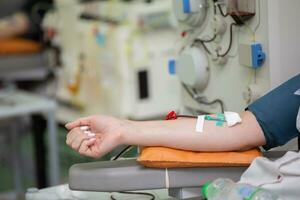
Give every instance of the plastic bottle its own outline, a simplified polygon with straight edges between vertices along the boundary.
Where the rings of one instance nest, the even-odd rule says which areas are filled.
[[[202,196],[207,199],[210,200],[225,200],[225,199],[231,191],[234,188],[235,184],[232,180],[228,179],[223,179],[219,178],[214,181],[210,183],[210,182],[205,184],[202,189]]]
[[[266,190],[259,188],[246,184],[235,183],[229,179],[221,179],[221,178],[209,183],[205,184],[202,189],[202,196],[208,200],[279,200],[278,196]]]
[[[278,196],[268,191],[264,190],[258,190],[255,194],[251,199],[252,200],[281,200]]]

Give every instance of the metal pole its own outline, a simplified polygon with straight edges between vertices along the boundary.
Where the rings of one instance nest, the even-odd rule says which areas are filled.
[[[59,183],[60,174],[59,167],[58,145],[57,140],[57,126],[55,118],[55,109],[51,110],[47,113],[47,119],[48,139],[48,152],[49,160],[48,158],[49,176],[49,182],[50,186],[58,185]]]
[[[18,121],[15,117],[9,125],[9,129],[11,133],[11,144],[12,158],[14,173],[14,179],[15,189],[17,196],[17,197],[21,195],[23,191],[22,181],[21,164],[20,157],[19,153],[20,153],[19,149],[20,147],[18,137],[18,127],[17,129],[18,123]]]

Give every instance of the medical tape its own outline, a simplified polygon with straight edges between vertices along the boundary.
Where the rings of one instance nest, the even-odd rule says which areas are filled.
[[[165,171],[165,185],[166,189],[169,189],[170,188],[170,184],[169,175],[168,168],[166,168]]]
[[[234,112],[224,112],[225,117],[228,127],[231,127],[236,125],[237,124],[242,122],[242,120],[239,114]]]
[[[199,116],[198,116],[196,124],[196,132],[201,133],[203,132],[204,123],[205,119],[205,115],[201,115]]]
[[[198,116],[196,124],[196,132],[201,133],[203,132],[205,120],[210,121],[214,121],[216,122],[216,126],[221,127],[225,124],[223,123],[227,123],[227,126],[230,127],[234,126],[237,124],[242,122],[242,120],[239,114],[234,112],[224,112],[224,115],[223,113],[219,113],[215,115],[202,115]]]

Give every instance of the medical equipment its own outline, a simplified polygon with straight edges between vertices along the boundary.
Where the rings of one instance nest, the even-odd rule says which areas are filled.
[[[255,14],[255,1],[251,0],[227,0],[226,3],[227,10],[227,14],[231,16],[238,24],[244,24],[246,20],[248,20],[254,16]]]
[[[187,50],[186,50],[179,56],[178,60],[177,65],[183,67],[178,67],[178,75],[181,81],[185,84],[189,86],[195,88],[199,88],[197,89],[202,90],[207,86],[209,77],[209,67],[208,60],[204,51],[196,47],[193,47]]]
[[[246,66],[251,67],[254,69],[256,69],[262,66],[264,61],[265,61],[266,56],[262,49],[262,45],[259,43],[253,43],[251,44],[240,44],[239,47],[239,61],[241,65],[245,65]]]
[[[300,61],[298,56],[291,52],[296,51],[294,47],[300,45],[296,32],[298,32],[294,25],[300,26],[299,22],[295,20],[298,15],[295,7],[299,5],[299,1],[292,0],[285,4],[279,1],[273,2],[269,1],[255,0],[244,1],[236,0],[230,0],[224,1],[220,0],[194,1],[174,1],[174,8],[179,24],[179,29],[182,33],[182,37],[177,48],[177,56],[174,60],[174,70],[183,84],[183,88],[187,91],[183,94],[183,103],[187,111],[197,112],[214,113],[219,112],[223,109],[239,112],[243,111],[248,105],[270,90],[299,72],[298,64]],[[180,19],[178,12],[185,16],[185,11],[182,7],[181,3],[189,2],[191,13],[187,13],[193,16],[198,12],[202,12],[202,18],[198,22],[198,26],[190,26],[189,21]],[[194,61],[195,59],[201,57],[201,61]]]
[[[201,27],[206,17],[207,13],[207,7],[208,5],[206,0],[191,0],[193,1],[187,0],[183,0],[177,1],[179,0],[173,0],[173,7],[175,15],[178,21],[183,25],[185,29],[189,30],[190,29],[197,28]]]
[[[271,88],[279,84],[299,71],[298,65],[299,57],[293,47],[299,46],[298,34],[299,20],[297,21],[299,14],[298,9],[300,1],[296,0],[285,1],[275,0],[261,0],[256,2],[256,14],[242,26],[231,25],[229,30],[225,28],[226,32],[222,34],[215,34],[214,26],[225,27],[223,23],[228,24],[236,23],[230,18],[224,18],[221,12],[214,7],[215,2],[209,1],[205,8],[208,12],[204,24],[200,29],[192,28],[187,24],[181,26],[183,31],[178,54],[184,49],[189,49],[196,39],[201,39],[196,43],[201,45],[202,51],[207,53],[210,72],[207,86],[201,92],[187,87],[189,95],[201,103],[200,106],[191,100],[186,94],[183,99],[185,106],[193,109],[216,113],[219,109],[217,103],[228,110],[239,111],[243,110],[250,101],[263,94]],[[200,187],[207,181],[222,177],[238,180],[245,168],[230,168],[225,167],[211,168],[173,169],[168,170],[144,168],[137,164],[135,160],[124,160],[126,161],[86,163],[73,166],[70,171],[70,187],[77,190],[96,191],[118,191],[139,190],[159,188],[169,188],[170,195],[181,199],[200,196]],[[238,59],[238,44],[251,43],[255,40],[261,42],[266,53],[267,58],[262,67],[256,70],[240,65]],[[277,152],[268,152],[263,155],[273,159],[283,156]],[[229,46],[232,47],[226,56],[221,57],[217,55],[227,51]],[[222,1],[215,1],[223,9]],[[250,90],[244,99],[243,92]],[[232,31],[232,46],[229,39]],[[217,19],[217,23],[208,23]],[[217,14],[214,19],[214,11]],[[49,194],[45,191],[44,195]]]
[[[234,112],[229,112],[227,111],[223,113],[219,113],[212,115],[202,115],[198,116],[196,124],[196,132],[202,133],[205,121],[214,121],[216,126],[222,127],[225,124],[225,122],[228,127],[232,127],[236,125],[237,124],[242,122],[242,120],[239,114]]]
[[[169,110],[178,110],[180,105],[180,88],[178,79],[174,76],[169,76],[167,68],[168,58],[174,57],[174,42],[177,36],[171,13],[171,3],[165,0],[146,3],[139,1],[126,2],[114,1],[96,2],[80,4],[73,1],[56,1],[57,12],[48,15],[45,20],[45,30],[55,29],[57,33],[56,37],[51,41],[61,48],[61,55],[62,67],[59,73],[57,96],[60,101],[70,106],[61,106],[58,116],[63,121],[68,121],[79,117],[99,113],[135,119],[144,119],[162,116]],[[55,21],[60,17],[60,22]]]

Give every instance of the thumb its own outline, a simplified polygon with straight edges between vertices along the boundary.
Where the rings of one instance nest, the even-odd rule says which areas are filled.
[[[89,117],[85,117],[87,118],[81,118],[72,122],[66,124],[65,127],[69,130],[79,127],[84,126],[90,126],[91,122],[91,118]]]

